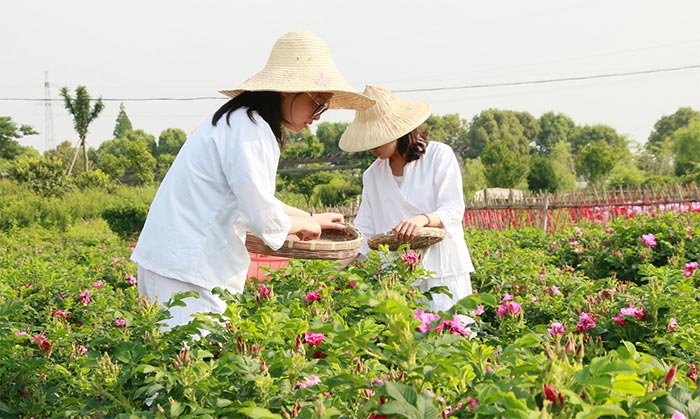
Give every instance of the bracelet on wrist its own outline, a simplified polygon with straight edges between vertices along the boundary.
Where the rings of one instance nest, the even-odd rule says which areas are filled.
[[[429,226],[431,224],[431,220],[429,216],[427,214],[423,213],[421,215],[425,216],[428,222],[426,225],[427,226]]]

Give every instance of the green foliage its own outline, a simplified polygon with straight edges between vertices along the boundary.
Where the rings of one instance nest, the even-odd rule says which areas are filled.
[[[316,131],[316,136],[323,147],[324,154],[335,154],[343,152],[338,146],[340,138],[349,124],[340,122],[336,123],[322,122],[318,124]]]
[[[448,114],[440,116],[432,115],[426,120],[425,124],[428,129],[428,137],[430,141],[435,141],[447,144],[454,148],[467,145],[467,141],[468,121],[460,118],[458,114]]]
[[[503,141],[491,141],[484,149],[481,158],[484,168],[484,173],[489,187],[515,188],[522,181],[527,178],[529,167],[529,154],[521,154],[509,146],[507,142]]]
[[[125,136],[127,132],[132,130],[133,128],[131,121],[126,113],[125,108],[123,103],[120,103],[120,110],[116,120],[115,126],[113,132],[113,138],[119,138]]]
[[[361,184],[350,177],[335,175],[328,183],[319,185],[314,188],[313,198],[319,202],[324,206],[339,206],[353,202],[357,196],[361,195]]]
[[[526,137],[526,130],[521,121],[522,115],[516,112],[493,109],[489,109],[474,117],[469,126],[466,137],[467,143],[469,148],[466,154],[467,158],[476,158],[480,156],[485,149],[487,145],[493,142],[502,142],[508,145],[506,146],[520,156],[525,156],[530,154],[530,143],[536,139]],[[528,125],[527,133],[535,136],[538,131],[533,122],[532,126]],[[528,121],[532,122],[528,117]]]
[[[675,159],[675,174],[678,176],[684,176],[693,173],[700,173],[700,116],[691,120],[687,127],[678,129],[673,135],[673,148]]]
[[[528,186],[531,191],[546,191],[551,193],[556,192],[559,187],[559,178],[556,172],[551,158],[534,156],[530,160],[530,166],[527,178]]]
[[[107,223],[112,231],[121,237],[125,239],[135,238],[143,227],[148,213],[148,206],[140,203],[125,202],[112,207],[105,208],[101,215]]]
[[[82,172],[72,178],[73,184],[77,186],[81,190],[98,188],[107,190],[108,191],[114,190],[116,185],[112,178],[99,169],[96,169],[88,172]]]
[[[97,158],[96,166],[115,180],[119,178],[128,177],[134,177],[141,184],[148,184],[153,182],[154,178],[154,171],[156,167],[156,160],[153,155],[156,145],[154,137],[141,130],[133,130],[127,132],[125,137],[112,139],[102,143],[96,153]]]
[[[645,173],[633,164],[623,161],[619,161],[612,169],[608,177],[608,185],[611,187],[615,187],[628,188],[642,185],[645,181]]]
[[[576,130],[575,134],[571,136],[569,140],[572,146],[572,152],[576,157],[586,147],[594,143],[604,143],[608,146],[609,150],[614,156],[615,159],[620,159],[627,158],[630,153],[628,147],[626,138],[617,133],[615,129],[606,125],[599,124],[591,126],[585,126]]]
[[[653,150],[658,144],[672,138],[675,131],[681,128],[687,127],[691,120],[694,119],[700,118],[700,111],[696,111],[689,107],[681,107],[674,114],[662,116],[655,124],[646,144],[648,148]]]
[[[600,186],[604,183],[607,177],[614,167],[618,159],[617,155],[605,141],[600,140],[588,144],[582,147],[576,156],[576,172],[592,185]]]
[[[11,160],[22,154],[25,147],[21,146],[17,140],[24,136],[39,134],[31,126],[25,125],[17,126],[15,122],[9,117],[5,116],[0,116],[0,159],[4,159]]]
[[[156,157],[160,160],[161,155],[167,155],[176,156],[187,138],[187,134],[181,129],[170,128],[161,132],[158,139],[157,148],[157,153]]]
[[[24,157],[13,162],[10,166],[8,171],[10,178],[26,185],[35,192],[44,196],[61,196],[71,188],[64,174],[61,162],[55,158],[36,157]]]
[[[462,170],[464,195],[466,199],[472,197],[476,191],[486,188],[487,182],[484,173],[484,167],[482,162],[478,159],[467,159]]]
[[[249,281],[241,295],[215,290],[228,305],[224,315],[200,314],[191,324],[163,331],[158,322],[168,317],[168,308],[183,303],[184,293],[161,305],[140,299],[133,283],[136,267],[128,258],[133,242],[120,239],[99,218],[73,224],[64,229],[21,228],[0,236],[0,407],[2,417],[101,417],[364,418],[382,415],[399,418],[614,417],[665,418],[678,411],[692,418],[700,401],[694,368],[700,355],[700,269],[684,275],[684,264],[699,258],[697,239],[670,242],[671,232],[684,231],[688,237],[700,236],[697,214],[669,213],[663,217],[637,217],[609,224],[591,224],[555,237],[531,228],[506,231],[467,230],[465,234],[477,270],[471,275],[477,292],[431,323],[423,324],[415,316],[425,300],[412,284],[429,274],[419,268],[409,266],[397,255],[372,251],[367,261],[341,269],[334,261],[292,260],[284,270],[270,273],[270,282]],[[618,268],[599,278],[588,276],[582,263],[598,243],[610,237],[624,239],[597,250],[601,254],[637,246],[631,240],[640,232],[657,232],[657,250],[667,257],[639,265],[639,283],[629,282]],[[452,330],[447,322],[456,314],[468,315],[476,321],[469,327],[478,334],[472,338]],[[596,326],[578,332],[576,326],[582,312],[593,317]],[[612,319],[626,308],[642,309],[644,316],[624,316],[622,326]],[[70,202],[105,201],[105,196],[92,192]],[[16,183],[0,182],[1,193],[21,194]],[[322,341],[310,344],[305,333],[323,333]],[[508,303],[519,303],[517,312],[502,311]],[[555,322],[564,328],[563,334],[549,332]],[[645,263],[656,260],[654,254],[645,254]],[[676,319],[675,331],[669,331],[670,319]],[[321,298],[305,298],[312,291]]]
[[[540,131],[536,138],[535,142],[538,153],[547,156],[551,154],[555,146],[562,142],[568,142],[571,137],[576,133],[576,126],[573,120],[568,116],[562,113],[546,112],[538,119]]]
[[[75,98],[72,97],[67,87],[63,87],[60,92],[64,100],[65,107],[73,117],[74,121],[74,127],[80,139],[84,140],[87,135],[89,126],[99,115],[104,108],[104,104],[100,98],[95,101],[91,108],[91,98],[85,86],[78,86],[75,90]]]

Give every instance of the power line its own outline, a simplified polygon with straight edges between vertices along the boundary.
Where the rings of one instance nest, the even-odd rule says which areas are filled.
[[[438,87],[407,89],[396,89],[392,91],[399,93],[416,92],[458,90],[529,85],[566,82],[619,77],[624,77],[649,74],[669,72],[696,69],[700,68],[700,64],[693,65],[626,72],[601,74],[586,76],[577,76],[536,80],[481,84],[458,86]],[[203,97],[177,98],[173,97],[137,98],[100,98],[105,102],[114,102],[118,101],[129,102],[174,101],[190,101],[213,100],[221,100],[227,98],[220,96],[205,96]],[[64,99],[26,98],[11,97],[9,98],[0,98],[0,101],[21,101],[34,102],[61,101]]]

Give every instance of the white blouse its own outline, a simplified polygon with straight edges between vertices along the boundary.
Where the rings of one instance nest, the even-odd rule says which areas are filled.
[[[446,234],[442,241],[423,250],[421,259],[423,267],[436,273],[436,278],[467,274],[475,270],[464,238],[462,221],[465,208],[463,197],[461,172],[455,154],[448,145],[436,142],[430,142],[424,155],[419,159],[405,165],[401,185],[394,180],[388,160],[377,160],[363,173],[363,185],[362,200],[354,224],[368,238],[375,234],[383,233],[392,229],[402,220],[424,213],[436,213],[445,226]],[[365,239],[360,253],[366,254],[370,250]],[[469,294],[472,286],[468,284]]]
[[[280,150],[271,128],[256,112],[252,113],[254,122],[247,116],[247,108],[241,108],[230,114],[230,126],[226,121],[226,114],[213,126],[210,119],[206,120],[189,136],[161,184],[151,205],[146,222],[131,259],[144,268],[161,275],[208,288],[223,287],[237,294],[243,290],[250,260],[245,245],[245,236],[248,231],[261,238],[273,249],[281,247],[291,227],[291,220],[284,211],[282,202],[275,197],[275,182]]]

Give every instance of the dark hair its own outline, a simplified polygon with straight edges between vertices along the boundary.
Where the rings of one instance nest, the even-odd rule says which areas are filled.
[[[216,126],[221,117],[226,115],[226,122],[230,127],[230,114],[241,107],[247,107],[247,114],[250,120],[254,122],[253,112],[257,112],[268,124],[272,130],[281,148],[284,144],[282,129],[282,97],[280,92],[264,91],[245,91],[227,102],[216,111],[212,118],[212,125]]]
[[[428,145],[428,130],[417,128],[407,134],[401,137],[397,141],[397,151],[406,161],[406,163],[419,159],[425,152]]]

